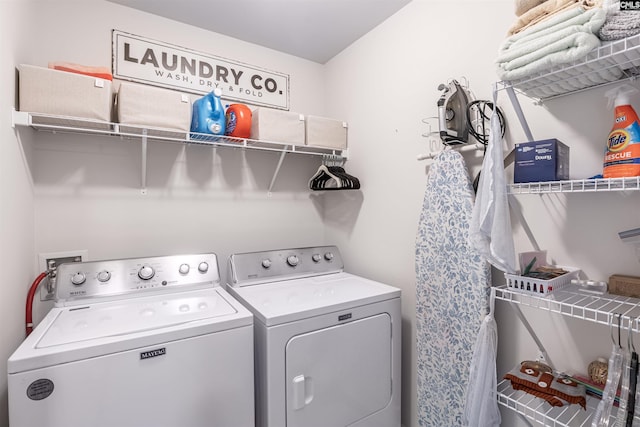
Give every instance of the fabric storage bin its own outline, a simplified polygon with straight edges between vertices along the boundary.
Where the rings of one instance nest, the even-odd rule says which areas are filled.
[[[309,115],[305,121],[306,141],[306,145],[341,149],[347,149],[347,123],[339,120]]]
[[[294,112],[278,110],[268,108],[258,107],[252,112],[251,135],[251,139],[266,141],[285,143],[296,145],[305,145],[305,132],[304,115]]]
[[[110,122],[113,100],[112,82],[108,80],[70,72],[56,70],[43,67],[22,64],[18,66],[19,74],[19,111],[89,119]]]
[[[190,130],[191,114],[191,100],[189,95],[181,92],[140,84],[122,81],[119,85],[116,98],[117,120],[120,124],[120,132],[140,134],[143,129],[147,129],[149,135],[163,135],[165,130],[178,131],[176,132],[168,132],[168,136],[178,136],[183,137]]]

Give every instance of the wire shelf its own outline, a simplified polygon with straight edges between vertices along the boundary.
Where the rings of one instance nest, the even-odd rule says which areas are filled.
[[[640,34],[628,38],[604,43],[599,47],[580,60],[554,67],[528,77],[516,80],[499,82],[505,87],[511,86],[530,97],[545,100],[595,87],[606,85],[618,81],[637,78],[640,73]]]
[[[552,427],[590,427],[592,423],[592,419],[600,399],[587,395],[587,409],[585,410],[580,406],[575,404],[558,407],[553,407],[543,399],[534,396],[523,391],[514,390],[508,380],[502,380],[497,387],[499,404],[516,412],[527,419],[541,425]],[[614,406],[610,420],[609,425],[614,425],[616,418],[617,408]],[[634,425],[640,421],[640,417],[634,416]]]
[[[536,194],[553,193],[576,192],[596,192],[619,191],[635,191],[640,190],[640,177],[629,177],[627,178],[591,179],[577,180],[555,181],[543,182],[521,183],[508,184],[508,192],[511,194]]]
[[[217,147],[242,148],[257,150],[304,154],[305,155],[347,157],[347,150],[343,150],[316,146],[298,145],[274,141],[266,141],[231,137],[180,131],[162,128],[130,125],[81,118],[51,115],[29,112],[13,111],[13,125],[32,127],[37,130],[58,133],[70,133],[100,135],[130,139],[140,139],[144,137],[150,141],[155,141],[186,144],[208,145]]]
[[[587,291],[582,291],[577,285],[569,285],[568,287],[555,291],[544,298],[511,290],[505,286],[495,287],[496,299],[539,309],[605,325],[609,325],[619,313],[627,323],[640,316],[640,299],[610,294],[595,295]],[[640,332],[637,328],[637,323],[634,323],[634,330]]]

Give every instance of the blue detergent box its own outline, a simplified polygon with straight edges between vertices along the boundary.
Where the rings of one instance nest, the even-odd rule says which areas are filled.
[[[515,144],[514,183],[540,182],[565,180],[569,180],[569,147],[557,139],[542,140]]]

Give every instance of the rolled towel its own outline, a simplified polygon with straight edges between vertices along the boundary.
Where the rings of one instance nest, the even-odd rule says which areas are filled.
[[[604,41],[618,40],[640,34],[640,11],[609,11],[603,26],[598,33],[599,38]]]
[[[549,0],[515,0],[515,12],[516,16],[520,16],[529,10]]]
[[[548,0],[531,9],[518,18],[509,30],[507,35],[513,35],[523,31],[537,24],[561,13],[569,9],[576,7],[581,7],[586,10],[596,7],[601,7],[603,0]]]

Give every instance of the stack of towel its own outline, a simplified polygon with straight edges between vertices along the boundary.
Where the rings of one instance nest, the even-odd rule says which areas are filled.
[[[509,31],[510,35],[500,47],[497,62],[498,75],[503,80],[511,81],[521,79],[556,66],[566,64],[585,57],[592,50],[600,46],[600,40],[596,34],[605,22],[606,11],[601,7],[600,0],[547,0],[522,14]]]
[[[611,41],[625,38],[640,34],[640,11],[625,10],[621,11],[619,8],[619,0],[610,5],[607,9],[607,16],[604,24],[598,33],[599,38],[604,41]]]

